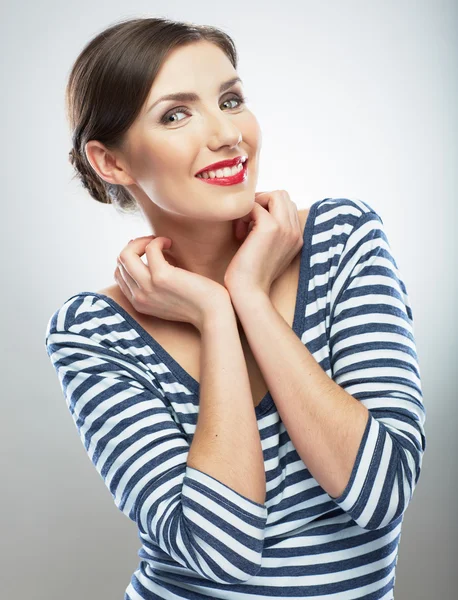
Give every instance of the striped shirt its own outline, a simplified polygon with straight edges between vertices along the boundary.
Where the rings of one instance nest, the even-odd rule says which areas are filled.
[[[420,474],[425,447],[425,414],[411,308],[407,292],[389,245],[381,217],[364,201],[352,198],[325,198],[310,206],[301,250],[299,281],[292,329],[330,378],[369,409],[369,417],[348,484],[340,497],[333,498],[317,483],[298,454],[282,422],[270,392],[254,407],[263,450],[266,479],[266,500],[263,505],[249,499],[213,477],[186,464],[199,413],[199,383],[115,301],[100,293],[82,292],[70,297],[50,318],[46,332],[46,351],[57,373],[65,399],[86,452],[110,492],[117,508],[136,524],[141,543],[139,564],[126,588],[124,600],[181,599],[304,598],[320,600],[392,599],[402,522]]]

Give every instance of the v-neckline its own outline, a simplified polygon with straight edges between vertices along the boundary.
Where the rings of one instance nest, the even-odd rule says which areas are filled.
[[[123,307],[110,297],[102,293],[84,291],[74,296],[92,295],[101,298],[105,301],[127,321],[130,325],[145,341],[150,346],[176,378],[187,387],[199,398],[200,383],[181,366],[154,337],[135,320]],[[324,200],[319,200],[310,206],[303,233],[303,244],[301,251],[298,283],[292,328],[298,337],[302,336],[305,319],[306,293],[308,288],[309,276],[311,243],[316,211],[319,204]],[[254,407],[257,418],[267,412],[273,404],[273,398],[268,390],[257,406]]]

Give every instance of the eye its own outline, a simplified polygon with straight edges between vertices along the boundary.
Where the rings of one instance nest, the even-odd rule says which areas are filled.
[[[238,102],[238,106],[241,106],[246,103],[247,99],[247,98],[240,95],[234,95],[223,102],[223,103],[226,102],[234,101]]]
[[[174,115],[181,113],[190,115],[188,108],[181,106],[183,107],[178,107],[168,112],[161,118],[160,123],[167,124],[175,122],[179,122],[181,120],[170,120]],[[237,108],[245,104],[247,100],[246,96],[235,94],[229,98],[225,100],[222,104],[229,102],[234,101],[238,103],[236,107],[231,108]]]

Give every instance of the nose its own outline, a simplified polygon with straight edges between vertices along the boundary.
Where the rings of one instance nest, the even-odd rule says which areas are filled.
[[[230,147],[236,146],[238,144],[242,141],[242,132],[235,122],[234,118],[220,111],[220,113],[209,116],[209,134],[208,147],[215,148],[226,145]]]

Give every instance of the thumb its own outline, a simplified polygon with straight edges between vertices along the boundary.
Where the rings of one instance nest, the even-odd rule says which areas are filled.
[[[153,239],[157,236],[150,234],[152,235],[142,236],[132,239],[129,241],[129,245],[131,242],[140,241],[147,241],[145,240],[151,241],[152,237]]]
[[[142,256],[146,251],[150,243],[157,239],[161,249],[169,249],[172,244],[172,239],[162,236],[148,235],[150,236],[142,236],[129,241],[128,246],[132,247],[136,253]]]
[[[156,247],[158,247],[162,250],[166,249],[170,249],[172,243],[171,239],[164,236],[148,236],[143,242],[142,244],[144,248],[144,252],[146,251],[147,247],[151,245],[153,241],[157,240]]]

